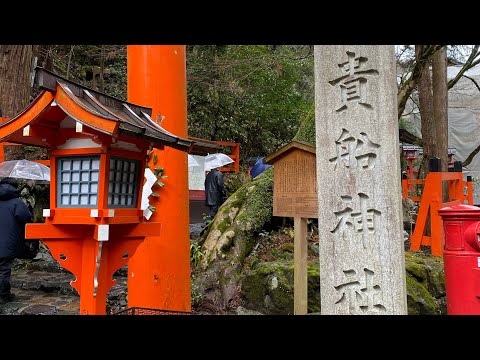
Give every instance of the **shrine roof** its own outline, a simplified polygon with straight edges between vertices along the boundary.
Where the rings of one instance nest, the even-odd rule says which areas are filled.
[[[42,93],[26,108],[19,114],[12,118],[0,123],[0,141],[9,141],[46,147],[50,146],[38,140],[22,138],[22,129],[29,125],[33,126],[42,122],[43,130],[55,128],[61,120],[67,116],[80,123],[112,136],[122,135],[128,137],[151,143],[152,146],[157,147],[165,145],[183,151],[188,151],[194,141],[179,137],[169,132],[156,123],[151,117],[152,109],[127,102],[91,89],[57,75],[39,66],[35,70],[35,83],[42,89]]]
[[[285,145],[275,152],[264,158],[263,163],[273,165],[275,161],[284,156],[291,151],[298,149],[311,153],[316,155],[316,149],[315,145],[301,141],[295,140]]]

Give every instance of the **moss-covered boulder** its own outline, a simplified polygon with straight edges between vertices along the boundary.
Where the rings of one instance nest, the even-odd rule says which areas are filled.
[[[292,261],[278,261],[276,262],[262,262],[256,265],[254,269],[247,272],[241,282],[241,296],[246,308],[251,309],[267,314],[293,314],[294,307],[293,274],[294,267]],[[318,261],[312,261],[308,263],[308,313],[320,312],[320,300],[319,265]]]
[[[232,195],[228,199],[219,209],[217,214],[204,233],[199,239],[203,256],[195,278],[195,285],[205,297],[205,299],[222,308],[227,308],[237,294],[238,284],[245,259],[249,254],[258,239],[258,233],[263,227],[265,223],[271,220],[273,201],[273,169],[269,168],[252,181],[244,185]]]
[[[199,239],[203,255],[200,268],[193,270],[197,272],[194,286],[197,286],[206,299],[223,308],[228,308],[238,294],[238,281],[243,277],[242,270],[246,258],[258,242],[258,235],[268,223],[272,224],[273,194],[273,165],[253,180],[248,182],[235,191],[221,207],[213,220]],[[294,140],[299,140],[315,144],[315,109],[312,104],[309,112],[302,121]],[[289,260],[292,254],[287,247],[278,254],[282,260]],[[232,187],[226,184],[229,195],[240,183]]]
[[[258,262],[249,270],[244,273],[241,283],[241,297],[246,308],[255,310],[265,314],[293,314],[293,261],[278,260],[273,262]],[[406,273],[406,280],[408,311],[409,315],[429,314],[433,315],[446,314],[445,284],[442,258],[408,251],[405,253]],[[308,263],[308,313],[320,312],[320,276],[319,263],[315,260]]]
[[[406,275],[408,311],[409,314],[446,314],[446,302],[445,279],[443,262],[443,258],[424,254],[420,252],[413,252],[407,251],[405,254]]]
[[[421,283],[417,281],[413,276],[407,275],[406,280],[407,292],[408,315],[433,314],[439,314],[439,308],[435,300],[432,296]]]

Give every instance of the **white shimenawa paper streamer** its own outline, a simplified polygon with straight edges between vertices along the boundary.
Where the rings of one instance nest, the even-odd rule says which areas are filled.
[[[152,211],[148,209],[149,205],[149,200],[148,198],[153,192],[151,188],[156,183],[157,179],[157,178],[149,168],[145,168],[144,176],[146,179],[146,181],[144,185],[142,190],[141,209],[144,213],[144,217],[148,220],[149,220],[152,214]]]

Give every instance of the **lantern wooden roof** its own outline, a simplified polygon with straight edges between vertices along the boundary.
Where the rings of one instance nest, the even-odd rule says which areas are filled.
[[[179,137],[165,130],[151,118],[152,109],[129,103],[90,89],[59,76],[38,66],[35,73],[35,83],[43,90],[33,102],[19,114],[12,118],[0,123],[0,141],[4,141],[50,148],[56,148],[55,134],[60,127],[65,126],[60,123],[69,118],[96,131],[126,141],[149,143],[151,147],[161,148],[165,145],[183,151],[189,151],[193,141]]]
[[[275,161],[291,152],[292,150],[299,149],[316,155],[316,149],[315,145],[301,141],[295,140],[282,147],[278,150],[269,156],[264,158],[263,163],[273,165]]]

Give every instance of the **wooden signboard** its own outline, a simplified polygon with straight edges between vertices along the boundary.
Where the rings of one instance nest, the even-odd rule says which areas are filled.
[[[318,218],[318,213],[316,159],[316,148],[310,144],[294,140],[263,160],[266,164],[274,165],[273,216],[294,217],[294,315],[303,315],[308,313],[308,308],[307,235],[307,218]]]
[[[311,218],[318,218],[316,167],[316,151],[315,147],[307,143],[297,141],[293,141],[280,149],[266,158],[263,162],[274,165],[274,179],[273,212],[273,216]]]

